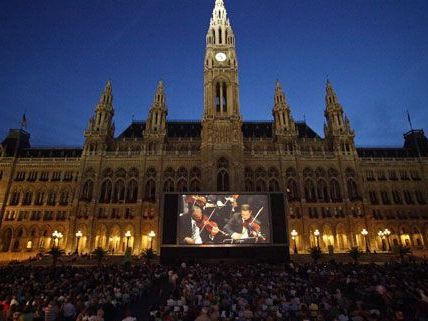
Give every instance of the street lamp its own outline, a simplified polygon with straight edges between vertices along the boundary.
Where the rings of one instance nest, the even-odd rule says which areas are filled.
[[[52,234],[53,240],[54,238],[54,243],[52,247],[59,247],[59,240],[63,238],[63,234],[62,233],[57,231],[56,229]]]
[[[80,240],[83,235],[83,234],[80,230],[76,232],[75,235],[77,239],[76,245],[75,254],[78,254],[78,252]]]
[[[378,236],[380,237],[382,244],[382,251],[386,252],[384,251],[386,251],[385,241],[384,243],[385,236],[384,232],[380,230],[378,232]]]
[[[365,228],[361,231],[361,233],[364,237],[365,238],[366,252],[369,253],[370,253],[370,251],[367,238],[368,232]]]
[[[153,242],[153,238],[157,235],[156,234],[153,230],[151,230],[148,235],[148,236],[150,240],[150,249],[152,249]]]
[[[389,236],[391,235],[391,231],[389,229],[385,228],[385,230],[383,232],[387,239],[388,245],[388,249],[389,247],[388,251],[391,251],[391,246]]]
[[[314,236],[316,237],[317,245],[318,248],[320,248],[319,243],[320,233],[318,229],[317,228],[314,232]]]
[[[126,241],[127,239],[126,245],[126,249],[128,249],[129,244],[129,240],[131,237],[131,233],[129,230],[125,233]]]
[[[291,236],[293,241],[294,241],[294,254],[297,254],[298,253],[297,248],[296,240],[298,233],[294,228],[291,232]]]

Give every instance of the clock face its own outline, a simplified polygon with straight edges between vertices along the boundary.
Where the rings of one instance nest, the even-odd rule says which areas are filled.
[[[222,52],[220,52],[215,55],[216,60],[220,62],[224,62],[227,58],[226,54]]]

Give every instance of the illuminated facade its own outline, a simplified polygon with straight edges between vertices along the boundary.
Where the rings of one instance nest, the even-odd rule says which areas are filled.
[[[206,39],[204,67],[204,109],[202,121],[180,122],[167,120],[165,85],[159,81],[146,122],[132,122],[125,131],[115,137],[112,84],[108,82],[84,133],[85,141],[83,148],[35,148],[30,146],[29,133],[21,129],[11,130],[0,146],[0,250],[4,256],[24,257],[57,244],[68,252],[89,252],[99,246],[116,254],[124,252],[127,243],[137,253],[150,246],[159,247],[159,237],[149,238],[148,233],[153,230],[159,235],[159,206],[163,192],[183,191],[283,191],[288,197],[289,231],[296,230],[297,250],[302,251],[318,243],[313,231],[320,230],[319,245],[326,250],[330,244],[337,251],[344,251],[353,246],[366,247],[361,230],[367,229],[370,249],[379,251],[393,244],[406,244],[414,248],[426,248],[428,244],[428,210],[427,199],[428,141],[422,130],[413,130],[405,135],[405,145],[401,148],[359,148],[354,145],[355,134],[330,81],[326,83],[324,138],[320,137],[304,122],[295,122],[280,83],[276,83],[272,108],[273,120],[248,123],[242,120],[239,102],[238,62],[235,46],[235,37],[222,0],[216,0]],[[388,239],[377,233],[387,228],[392,232]],[[54,231],[62,233],[62,237],[52,237]]]

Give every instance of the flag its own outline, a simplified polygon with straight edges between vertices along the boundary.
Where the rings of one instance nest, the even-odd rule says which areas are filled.
[[[25,129],[26,129],[27,125],[27,121],[25,113],[24,113],[21,120],[21,127]]]

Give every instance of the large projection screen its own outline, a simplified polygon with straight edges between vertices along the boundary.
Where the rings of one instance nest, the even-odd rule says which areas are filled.
[[[271,215],[269,203],[269,198],[267,194],[217,194],[183,194],[179,197],[177,227],[177,245],[189,245],[196,246],[210,245],[221,246],[257,244],[272,244],[271,229]]]

